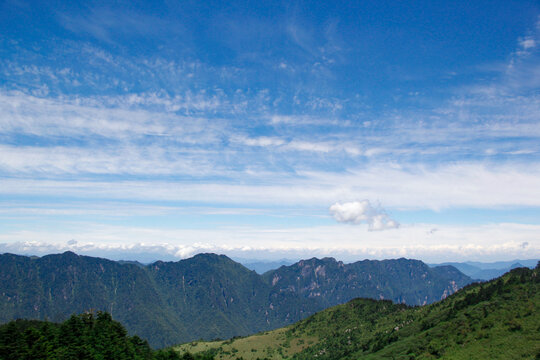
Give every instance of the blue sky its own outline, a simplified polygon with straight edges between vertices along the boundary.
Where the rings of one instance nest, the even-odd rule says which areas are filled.
[[[0,3],[0,252],[40,254],[67,250],[113,258],[136,259],[183,258],[206,250],[243,258],[269,259],[332,256],[348,261],[366,258],[410,257],[428,261],[473,260],[485,261],[540,257],[540,7],[536,1],[418,2],[377,1],[369,2],[157,2],[31,2],[11,0]]]

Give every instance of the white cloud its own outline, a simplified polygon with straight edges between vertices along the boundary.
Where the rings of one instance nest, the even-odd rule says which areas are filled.
[[[239,136],[233,136],[231,139],[233,142],[249,146],[267,147],[271,147],[281,152],[286,151],[296,151],[320,153],[333,153],[331,154],[345,153],[352,156],[358,156],[362,154],[362,151],[357,147],[349,143],[341,143],[337,141],[329,141],[325,142],[309,141],[295,139],[288,141],[284,138],[263,136],[254,138]]]
[[[287,172],[251,173],[243,171],[221,173],[228,178],[202,181],[193,181],[114,179],[91,180],[6,178],[0,179],[0,194],[10,195],[71,197],[92,199],[99,195],[103,198],[160,201],[188,201],[200,203],[229,204],[256,206],[295,206],[323,208],[337,199],[377,199],[390,208],[413,209],[442,209],[455,207],[496,208],[507,206],[540,206],[538,183],[540,176],[540,163],[531,162],[526,164],[491,165],[483,163],[461,163],[432,167],[421,165],[402,166],[391,163],[384,163],[343,171],[331,172],[297,171],[293,173]],[[157,163],[156,167],[164,165]]]
[[[312,125],[323,126],[332,125],[336,127],[347,127],[351,125],[349,121],[341,119],[337,117],[334,118],[322,117],[315,115],[307,116],[309,115],[272,115],[269,119],[270,124],[275,125],[303,126],[308,126]]]
[[[527,50],[535,47],[536,45],[536,41],[534,38],[530,37],[526,37],[526,38],[519,39],[519,45],[525,50]]]
[[[252,161],[249,151],[232,154],[239,147],[230,146],[225,139],[230,139],[232,145],[257,146],[265,149],[256,155],[261,164],[280,163],[289,168],[306,167],[306,160],[286,155],[290,151],[322,154],[324,158],[310,157],[310,166],[316,168],[332,157],[348,157],[352,161],[362,161],[362,157],[381,160],[390,158],[397,161],[407,161],[417,153],[434,157],[443,153],[447,157],[468,155],[485,157],[485,147],[489,146],[493,153],[526,156],[540,151],[535,138],[540,136],[540,124],[536,121],[540,110],[540,100],[529,97],[472,96],[464,100],[456,100],[432,114],[435,118],[429,122],[398,118],[389,120],[384,135],[372,130],[352,126],[350,122],[306,116],[274,116],[271,121],[276,124],[310,125],[309,129],[300,131],[295,126],[276,129],[276,135],[253,137],[238,135],[238,125],[232,119],[214,118],[208,114],[223,106],[234,107],[225,100],[202,95],[170,96],[158,93],[133,94],[124,96],[83,98],[44,98],[23,93],[2,91],[0,95],[0,132],[6,137],[29,135],[54,140],[65,138],[80,139],[93,143],[103,140],[121,142],[124,149],[126,142],[131,142],[135,150],[137,141],[143,141],[146,148],[150,140],[154,149],[162,153],[183,152],[179,146],[190,144],[203,146],[224,153],[223,158],[207,151],[207,157],[197,156],[202,163],[225,165],[224,156],[232,168],[238,168]],[[489,121],[479,121],[473,109],[492,107],[498,111]],[[198,109],[204,113],[201,117],[178,115],[178,109]],[[525,137],[524,144],[511,141],[512,137]],[[429,114],[410,114],[411,119],[416,116],[423,118]],[[318,126],[334,125],[329,130]],[[268,119],[263,116],[258,121],[264,122]]]
[[[368,229],[372,231],[377,231],[398,228],[400,223],[390,218],[386,212],[380,207],[373,207],[369,201],[370,200],[364,200],[360,201],[357,201],[333,204],[329,209],[334,218],[339,222],[346,223],[357,224],[368,223]]]
[[[0,130],[5,134],[25,134],[39,136],[54,137],[58,136],[81,137],[96,136],[122,139],[132,136],[144,136],[151,135],[184,138],[188,140],[195,135],[200,140],[210,141],[215,133],[211,132],[217,124],[209,124],[200,119],[180,116],[166,111],[155,112],[141,109],[130,109],[129,105],[110,107],[102,102],[90,99],[88,104],[80,104],[88,99],[50,99],[37,97],[18,92],[0,92]]]
[[[151,205],[145,202],[121,201],[111,201],[101,200],[95,203],[85,201],[53,202],[34,202],[30,200],[21,202],[15,201],[0,203],[0,216],[12,219],[33,219],[59,217],[69,217],[85,219],[94,217],[123,220],[119,218],[139,217],[178,216],[184,217],[188,215],[193,216],[239,215],[243,217],[250,216],[261,216],[278,218],[289,217],[307,217],[311,216],[324,217],[319,214],[314,215],[311,211],[295,209],[273,209],[241,207],[224,207],[173,205],[169,204]]]
[[[266,147],[270,146],[274,147],[282,145],[285,143],[285,140],[277,137],[273,137],[263,136],[255,138],[243,137],[236,136],[231,139],[234,141],[245,145],[252,146]]]
[[[126,174],[155,175],[182,174],[200,176],[211,173],[215,175],[223,171],[219,165],[209,163],[209,151],[202,151],[198,149],[184,148],[167,149],[158,145],[144,146],[125,145],[117,146],[104,146],[98,149],[83,147],[68,147],[64,146],[44,147],[16,146],[0,145],[0,171],[11,174],[26,175],[56,176],[66,174],[92,174],[113,175]]]
[[[322,142],[312,142],[304,141],[294,140],[287,144],[287,148],[295,150],[306,151],[316,152],[327,153],[333,150],[333,146],[330,144]]]

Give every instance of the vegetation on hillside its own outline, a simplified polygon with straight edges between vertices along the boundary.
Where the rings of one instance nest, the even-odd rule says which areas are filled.
[[[516,269],[498,279],[489,282],[470,285],[443,301],[422,307],[411,307],[386,301],[377,301],[369,299],[356,299],[345,304],[328,309],[286,328],[228,341],[207,343],[201,342],[185,344],[176,348],[180,352],[213,351],[217,359],[434,359],[540,359],[540,266],[532,270],[525,268]]]
[[[202,254],[176,262],[156,262],[147,266],[131,263],[124,263],[67,253],[32,258],[10,254],[0,255],[0,324],[19,318],[63,321],[73,314],[93,310],[107,311],[127,328],[130,334],[136,334],[147,339],[152,347],[158,348],[196,339],[228,338],[276,328],[293,323],[329,306],[344,302],[359,296],[390,299],[411,304],[436,301],[471,280],[453,268],[432,270],[420,261],[402,259],[379,262],[365,261],[343,266],[333,259],[313,259],[279,269],[273,274],[281,278],[276,283],[252,271],[222,255]]]
[[[153,360],[266,359],[436,359],[540,359],[540,264],[534,269],[518,268],[491,282],[472,284],[442,301],[421,307],[410,307],[404,304],[396,304],[388,300],[356,299],[318,313],[291,326],[242,338],[236,337],[225,341],[193,342],[170,349],[154,351],[146,341],[136,336],[130,336],[124,327],[105,312],[88,312],[72,316],[62,323],[32,320],[16,320],[0,326],[0,359],[149,359]]]
[[[165,350],[153,351],[146,340],[143,340],[137,336],[129,337],[125,329],[119,322],[113,321],[109,313],[97,312],[97,314],[87,313],[72,316],[61,324],[44,321],[30,320],[16,320],[0,326],[0,359],[7,360],[32,359],[54,359],[77,360],[81,359],[140,360],[210,360],[214,358],[210,355],[200,354],[194,356],[188,353],[180,354],[171,350]]]
[[[473,281],[452,266],[443,266],[431,268],[422,261],[402,258],[387,260],[365,260],[347,264],[332,258],[302,260],[290,266],[283,266],[275,270],[269,271],[263,274],[263,278],[281,293],[292,293],[297,294],[306,300],[317,299],[322,303],[324,308],[344,303],[352,299],[360,297],[376,299],[387,299],[399,303],[405,303],[409,305],[424,305],[438,301]]]

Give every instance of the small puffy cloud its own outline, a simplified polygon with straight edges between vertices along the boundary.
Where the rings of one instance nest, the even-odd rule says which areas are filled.
[[[358,224],[367,223],[369,231],[377,231],[396,228],[399,228],[399,223],[389,217],[387,213],[381,208],[372,206],[369,200],[361,200],[363,201],[358,201],[342,203],[334,203],[329,209],[334,218],[339,222],[345,223]]]

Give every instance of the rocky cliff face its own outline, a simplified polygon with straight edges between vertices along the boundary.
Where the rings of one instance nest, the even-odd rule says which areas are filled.
[[[263,275],[267,282],[274,287],[275,291],[295,293],[305,298],[318,298],[326,306],[330,306],[345,302],[357,297],[365,297],[377,299],[389,299],[395,302],[413,305],[421,305],[439,300],[453,293],[472,281],[453,267],[444,267],[430,268],[421,261],[404,259],[377,261],[365,260],[349,264],[345,264],[332,258],[314,259],[303,260],[295,264],[268,272]]]

